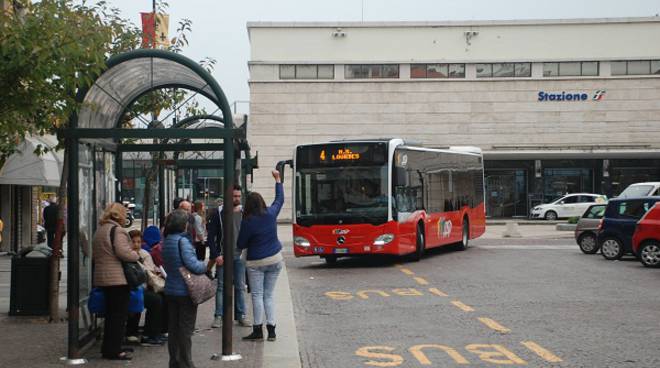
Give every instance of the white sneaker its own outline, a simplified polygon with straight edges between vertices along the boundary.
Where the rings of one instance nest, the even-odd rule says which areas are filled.
[[[221,316],[216,316],[214,319],[214,321],[211,327],[214,328],[221,328],[222,326],[223,317]]]
[[[250,321],[245,317],[241,318],[239,318],[238,322],[240,326],[245,327],[251,327],[252,325],[251,321]]]

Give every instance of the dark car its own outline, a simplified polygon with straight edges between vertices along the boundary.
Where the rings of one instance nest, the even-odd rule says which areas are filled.
[[[606,206],[606,204],[595,204],[587,208],[587,209],[581,217],[576,226],[575,233],[575,239],[582,252],[586,254],[595,254],[599,249],[597,238],[598,229],[600,224],[600,221],[604,214]]]
[[[660,196],[652,197],[611,199],[608,204],[598,232],[598,243],[601,249],[601,253],[606,259],[611,260],[619,259],[625,254],[632,253],[632,239],[637,223],[644,215],[656,202],[660,201]]]

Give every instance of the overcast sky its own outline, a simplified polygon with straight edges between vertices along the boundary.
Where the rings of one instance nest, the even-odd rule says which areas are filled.
[[[654,16],[660,12],[660,0],[479,0],[336,0],[330,1],[308,0],[169,0],[170,35],[173,35],[179,20],[186,18],[192,20],[192,33],[189,38],[190,44],[183,53],[196,61],[208,56],[217,59],[214,75],[223,89],[230,103],[249,100],[247,63],[250,57],[249,42],[245,22],[252,21],[421,21],[466,20],[529,19],[586,18]],[[112,5],[120,9],[125,17],[140,25],[139,13],[150,11],[152,0],[107,0]],[[238,112],[248,112],[247,103],[238,103]]]

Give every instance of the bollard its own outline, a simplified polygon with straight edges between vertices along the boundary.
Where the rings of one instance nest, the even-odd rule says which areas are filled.
[[[509,222],[506,224],[506,228],[503,234],[503,237],[508,238],[521,238],[522,236],[519,231],[518,223],[516,222]]]

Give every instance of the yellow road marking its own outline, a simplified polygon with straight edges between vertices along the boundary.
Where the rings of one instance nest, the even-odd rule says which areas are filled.
[[[429,292],[438,296],[445,297],[449,296],[448,295],[442,291],[436,288],[428,288]]]
[[[428,285],[429,283],[428,281],[423,278],[419,277],[413,277],[413,278],[418,284],[423,285]]]
[[[555,355],[551,352],[542,347],[536,343],[532,341],[524,341],[520,343],[528,348],[540,357],[548,362],[555,363],[562,362],[562,359]]]
[[[456,300],[450,302],[452,303],[452,304],[465,312],[471,312],[475,311],[475,309],[465,304],[460,301]]]
[[[414,275],[414,272],[409,269],[405,268],[400,268],[400,271],[404,273],[405,274],[410,275]]]
[[[481,317],[479,317],[478,320],[490,328],[498,332],[503,333],[507,333],[511,332],[511,330],[503,326],[497,322],[489,318]]]

